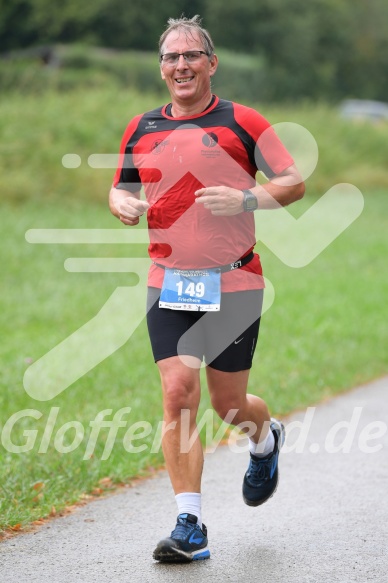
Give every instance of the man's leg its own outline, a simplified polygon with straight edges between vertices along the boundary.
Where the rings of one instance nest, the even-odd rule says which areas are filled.
[[[210,557],[206,526],[202,524],[200,503],[201,481],[203,465],[203,452],[196,424],[196,417],[200,399],[199,358],[185,356],[185,362],[192,361],[193,367],[185,365],[177,355],[157,361],[162,383],[164,418],[165,427],[162,438],[162,444],[166,465],[175,494],[179,510],[176,527],[169,536],[158,543],[153,555],[156,560],[164,562],[189,562],[193,560],[206,559]]]
[[[230,409],[237,409],[237,413],[233,420],[234,425],[249,422],[255,425],[256,431],[250,436],[253,442],[258,443],[265,439],[269,429],[270,417],[266,403],[259,397],[251,394],[247,394],[247,387],[250,370],[244,370],[236,372],[226,372],[207,367],[206,371],[207,377],[208,387],[213,407],[219,416],[224,420]],[[249,427],[244,430],[248,431]]]
[[[208,367],[207,372],[208,384],[213,406],[223,420],[230,409],[238,409],[233,421],[234,425],[249,423],[249,426],[243,427],[244,432],[250,431],[250,459],[248,469],[244,476],[243,487],[243,498],[246,505],[255,506],[263,504],[273,495],[276,490],[278,482],[278,458],[280,449],[283,443],[285,434],[283,424],[279,421],[270,418],[265,402],[257,396],[246,394],[249,370],[245,370],[238,372],[226,372]]]
[[[193,368],[185,365],[177,355],[157,362],[160,373],[163,393],[163,403],[165,430],[162,440],[162,444],[166,465],[175,494],[186,492],[201,492],[201,480],[203,465],[203,450],[197,432],[196,419],[200,398],[200,390],[199,367]],[[190,357],[194,360],[199,361],[194,357]],[[186,442],[190,439],[191,443]]]

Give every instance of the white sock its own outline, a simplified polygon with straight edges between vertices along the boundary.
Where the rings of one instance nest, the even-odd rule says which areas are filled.
[[[253,442],[249,437],[249,452],[258,457],[266,457],[272,453],[274,449],[275,445],[275,439],[273,433],[271,429],[269,429],[268,433],[265,439],[258,443]]]
[[[197,516],[199,526],[202,527],[201,508],[201,494],[192,492],[185,492],[174,496],[178,506],[178,514],[185,513],[191,514]]]

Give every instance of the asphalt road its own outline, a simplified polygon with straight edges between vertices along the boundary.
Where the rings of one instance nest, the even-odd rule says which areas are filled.
[[[245,507],[241,497],[241,481],[247,465],[248,453],[233,453],[226,445],[206,455],[203,488],[203,519],[209,529],[210,560],[182,565],[157,564],[152,558],[153,547],[173,529],[177,512],[170,484],[165,472],[132,488],[81,507],[73,514],[53,520],[33,533],[21,535],[0,544],[0,583],[84,583],[131,582],[138,583],[211,582],[315,583],[388,582],[388,378],[361,387],[312,409],[291,416],[285,420],[288,436],[280,460],[280,483],[276,495],[260,508]],[[296,423],[304,421],[304,427],[310,426],[304,437]],[[338,424],[352,422],[346,427]]]

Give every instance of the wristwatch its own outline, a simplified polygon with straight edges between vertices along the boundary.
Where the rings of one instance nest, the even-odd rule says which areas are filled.
[[[242,190],[244,198],[243,199],[243,208],[245,212],[250,212],[255,211],[258,207],[258,202],[257,198],[250,190],[246,189],[247,190]]]

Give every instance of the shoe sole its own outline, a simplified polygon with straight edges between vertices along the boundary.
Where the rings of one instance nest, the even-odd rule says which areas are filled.
[[[210,552],[207,548],[199,550],[194,553],[186,553],[177,549],[165,550],[159,551],[156,549],[153,554],[153,558],[159,562],[176,563],[188,563],[197,560],[204,560],[210,558]]]
[[[265,503],[271,498],[273,497],[276,492],[278,486],[279,480],[278,478],[275,488],[271,494],[267,497],[266,498],[259,501],[254,501],[248,500],[243,494],[243,500],[245,504],[251,507],[257,507]]]

